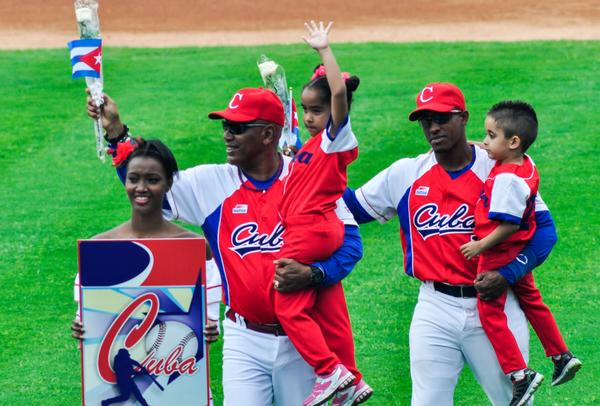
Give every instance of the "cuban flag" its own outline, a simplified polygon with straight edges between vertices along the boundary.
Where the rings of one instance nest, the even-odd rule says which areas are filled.
[[[72,66],[72,78],[85,77],[92,77],[99,78],[101,74],[102,58],[102,39],[82,39],[80,40],[75,40],[68,43],[68,46],[70,50],[70,55]]]

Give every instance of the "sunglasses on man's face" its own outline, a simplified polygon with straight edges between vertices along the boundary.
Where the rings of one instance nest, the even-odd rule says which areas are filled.
[[[433,122],[439,125],[443,125],[448,123],[454,115],[463,113],[459,112],[451,112],[445,113],[438,112],[422,115],[418,120],[423,127],[429,127]]]
[[[228,132],[233,135],[238,135],[246,132],[249,128],[254,127],[263,127],[269,124],[257,123],[249,123],[235,122],[224,120],[222,122],[223,130]]]

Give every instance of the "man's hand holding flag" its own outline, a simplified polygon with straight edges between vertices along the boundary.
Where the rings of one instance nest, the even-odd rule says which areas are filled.
[[[100,30],[98,14],[98,4],[96,0],[75,0],[75,14],[81,39],[72,41],[68,43],[72,67],[72,78],[85,77],[87,86],[96,106],[100,107],[103,103],[102,50],[102,41],[100,38]],[[103,163],[105,160],[105,147],[103,139],[103,132],[101,122],[98,118],[94,124],[96,143],[96,148],[98,157]]]

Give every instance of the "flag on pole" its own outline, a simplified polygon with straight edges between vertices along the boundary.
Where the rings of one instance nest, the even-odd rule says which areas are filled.
[[[101,74],[102,58],[102,39],[82,39],[80,40],[75,40],[68,43],[68,46],[70,50],[70,55],[72,66],[72,77],[74,78],[90,76],[91,77],[99,78]]]
[[[292,96],[290,90],[291,106],[292,113],[291,116],[292,120],[291,121],[291,129],[293,145],[299,149],[302,147],[302,142],[300,138],[299,131],[299,124],[297,111],[295,102]]]

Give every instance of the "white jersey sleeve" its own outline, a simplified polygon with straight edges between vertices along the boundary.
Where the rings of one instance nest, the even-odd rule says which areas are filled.
[[[477,145],[474,145],[474,151],[476,155],[475,160],[470,170],[484,183],[497,161],[490,158],[485,150]]]
[[[540,193],[538,188],[538,192],[536,193],[535,202],[535,212],[538,212],[549,211],[549,209],[546,204],[541,197]],[[528,155],[529,159],[531,160],[533,165],[535,165],[535,163],[532,158]]]
[[[435,163],[433,154],[426,153],[415,158],[409,158],[401,159],[382,171],[360,188],[356,190],[356,198],[365,211],[372,217],[381,223],[385,223],[397,215],[397,209],[400,201],[415,180]]]
[[[520,223],[526,209],[527,201],[531,195],[531,190],[524,179],[512,173],[501,173],[496,175],[493,183],[490,200],[490,205],[488,217],[493,220],[506,221],[518,224]]]
[[[175,176],[173,185],[167,195],[168,202],[170,206],[169,210],[163,210],[163,214],[167,220],[182,220],[188,223],[202,226],[207,216],[217,209],[224,199],[235,191],[240,182],[236,167],[229,165],[201,165],[180,172]]]
[[[337,216],[341,220],[344,225],[349,225],[358,226],[358,225],[354,217],[342,198],[340,198],[336,203],[336,207],[335,211]]]
[[[80,298],[80,282],[79,273],[77,273],[75,277],[74,284],[74,300],[77,304],[78,306],[77,307],[76,314],[75,316],[77,320],[81,320],[80,307],[79,308]]]
[[[331,122],[331,118],[321,138],[321,149],[326,153],[332,153],[348,151],[352,150],[358,146],[358,142],[352,130],[349,115],[346,120],[337,128],[337,133],[333,139],[330,134]]]
[[[212,320],[219,320],[220,314],[220,304],[222,297],[222,284],[220,274],[214,258],[206,261],[206,279],[207,301],[207,310],[208,318]]]
[[[535,205],[535,212],[549,211],[549,209],[546,204],[541,197],[541,196],[538,190],[538,193],[536,194]]]

